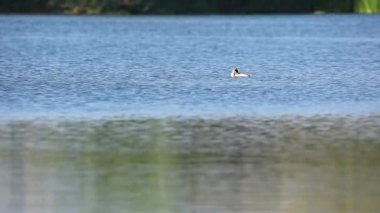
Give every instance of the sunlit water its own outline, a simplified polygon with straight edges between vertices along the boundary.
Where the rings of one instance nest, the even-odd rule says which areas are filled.
[[[280,16],[160,16],[106,17],[28,16],[0,16],[0,210],[6,212],[247,212],[380,212],[380,22],[380,16],[344,15],[306,16]],[[228,74],[233,65],[253,74],[252,78],[231,79]]]
[[[1,100],[0,113],[7,116],[54,115],[168,115],[233,114],[237,112],[244,114],[280,114],[284,112],[325,113],[374,112],[380,105],[380,16],[222,16],[188,17],[167,16],[161,17],[71,17],[49,16],[0,16],[0,94]],[[229,74],[233,66],[252,73],[254,77],[247,79],[230,79]]]

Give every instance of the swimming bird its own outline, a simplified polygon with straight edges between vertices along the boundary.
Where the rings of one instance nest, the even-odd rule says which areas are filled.
[[[233,78],[236,77],[249,77],[250,75],[246,73],[242,73],[236,68],[234,68],[231,72],[230,76]]]

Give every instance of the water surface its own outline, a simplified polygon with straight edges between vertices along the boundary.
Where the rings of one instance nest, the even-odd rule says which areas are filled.
[[[380,169],[380,117],[332,117],[314,116],[309,118],[301,117],[204,119],[198,118],[187,119],[109,120],[77,121],[17,121],[1,126],[0,162],[0,206],[9,212],[102,212],[106,211],[119,212],[277,212],[375,212],[379,211],[380,187],[379,181]]]
[[[17,16],[0,16],[0,92],[1,99],[0,112],[6,116],[61,115],[159,115],[252,114],[317,113],[369,113],[378,112],[380,97],[380,50],[380,16],[354,15],[300,16],[153,16],[121,17]],[[254,77],[247,79],[229,79],[229,71],[234,66],[252,73]]]
[[[7,212],[248,212],[379,212],[380,188],[380,103],[380,15],[304,15],[298,16],[278,15],[274,16],[130,16],[126,17],[88,16],[0,16],[0,209]],[[252,73],[253,78],[231,79],[228,74],[233,65]]]

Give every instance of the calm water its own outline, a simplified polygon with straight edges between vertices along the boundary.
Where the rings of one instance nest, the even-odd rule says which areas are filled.
[[[0,16],[0,210],[6,212],[254,212],[380,212],[380,27],[380,15],[357,15],[289,16],[279,15],[274,16],[151,16],[115,17],[95,16]],[[250,78],[230,79],[229,73],[233,65],[254,75]]]
[[[172,16],[156,17],[73,17],[48,16],[0,16],[0,94],[1,100],[0,113],[7,116],[34,115],[157,115],[243,114],[302,113],[329,113],[377,112],[380,105],[380,16],[227,16],[181,17]],[[253,73],[254,77],[249,79],[229,79],[229,71],[234,66]]]

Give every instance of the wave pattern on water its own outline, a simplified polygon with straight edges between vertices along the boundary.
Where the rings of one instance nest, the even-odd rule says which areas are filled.
[[[379,16],[340,15],[311,16],[188,16],[88,17],[44,16],[0,16],[0,115],[41,114],[78,115],[87,113],[139,114],[150,114],[155,112],[172,115],[212,113],[216,111],[220,114],[238,111],[251,114],[270,113],[272,108],[288,111],[319,113],[342,111],[347,112],[379,113],[380,99],[379,51],[380,35]],[[251,79],[231,79],[228,74],[233,65],[253,74]]]
[[[380,137],[379,133],[380,121],[380,116],[312,116],[308,117],[300,116],[280,116],[278,117],[237,117],[213,119],[195,118],[167,118],[157,119],[151,118],[141,119],[137,118],[123,119],[119,118],[98,120],[40,120],[10,121],[1,124],[0,130],[4,142],[10,142],[1,144],[2,148],[9,148],[14,140],[29,141],[26,145],[38,150],[51,150],[63,148],[57,145],[69,146],[73,145],[74,151],[82,151],[77,149],[85,145],[84,151],[92,151],[103,150],[105,146],[122,153],[123,146],[136,146],[141,152],[145,149],[149,150],[154,145],[161,145],[175,155],[186,155],[190,156],[199,155],[207,158],[215,155],[219,161],[222,156],[229,160],[241,160],[255,158],[255,152],[259,157],[267,151],[274,156],[288,156],[296,158],[305,158],[310,157],[305,150],[310,149],[334,150],[339,152],[339,148],[353,145],[361,147],[361,143],[367,144],[362,148],[369,148],[373,145],[378,145]],[[137,149],[131,149],[132,153]]]
[[[281,117],[248,117],[213,119],[191,118],[74,120],[37,120],[11,121],[0,125],[1,142],[0,147],[0,185],[2,190],[0,206],[7,210],[55,211],[66,212],[72,207],[81,212],[93,212],[93,210],[122,209],[137,212],[172,212],[197,210],[199,212],[251,212],[258,209],[267,212],[280,211],[303,212],[317,209],[344,212],[354,209],[363,212],[375,212],[380,209],[378,202],[380,192],[378,176],[380,175],[380,116],[359,117],[347,116],[283,116]],[[305,205],[305,201],[319,205]],[[33,203],[28,202],[33,198]]]

